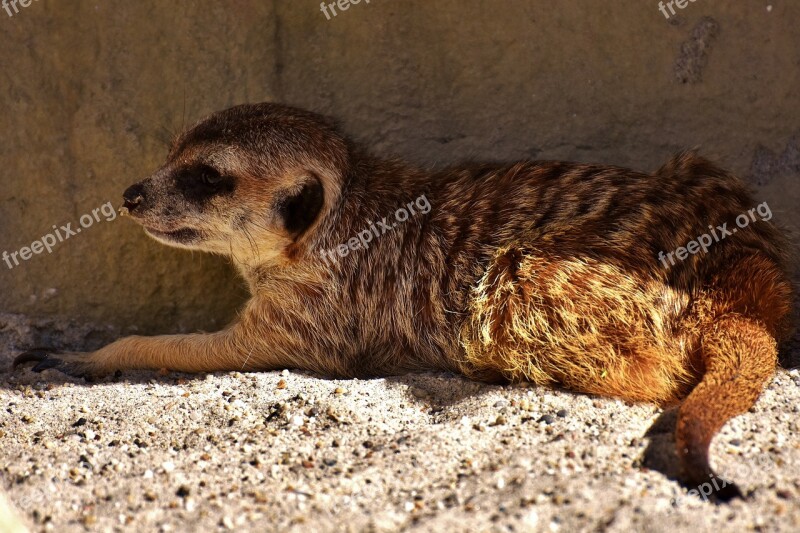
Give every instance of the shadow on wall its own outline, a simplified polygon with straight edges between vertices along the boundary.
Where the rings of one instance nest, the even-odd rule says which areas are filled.
[[[0,54],[1,79],[4,142],[0,146],[3,187],[0,191],[0,252],[18,253],[13,269],[0,261],[0,311],[35,317],[63,316],[70,320],[32,319],[25,340],[46,337],[38,328],[69,329],[69,324],[90,324],[91,338],[62,337],[62,343],[92,343],[125,333],[153,333],[219,329],[227,323],[247,294],[224,259],[169,249],[147,239],[136,225],[91,214],[106,203],[118,207],[123,190],[161,165],[171,136],[210,112],[243,102],[281,101],[339,117],[347,131],[382,155],[393,154],[427,165],[443,165],[460,159],[570,159],[654,169],[680,148],[693,147],[750,180],[760,201],[769,201],[778,221],[797,229],[800,198],[798,152],[800,35],[795,30],[800,3],[781,3],[768,11],[761,5],[697,2],[665,18],[656,3],[632,7],[628,1],[594,3],[566,0],[555,7],[539,2],[466,3],[455,0],[361,3],[327,17],[317,2],[186,3],[176,6],[153,0],[131,3],[117,0],[98,4],[37,2],[0,21],[3,41],[18,44],[11,53]],[[19,328],[18,317],[5,320],[0,333]]]

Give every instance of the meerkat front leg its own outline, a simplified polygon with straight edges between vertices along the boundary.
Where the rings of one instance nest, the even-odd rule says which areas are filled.
[[[55,369],[70,376],[94,379],[118,370],[166,368],[170,370],[191,373],[253,369],[257,368],[279,367],[278,357],[271,357],[263,343],[258,343],[248,346],[238,327],[233,326],[223,331],[207,334],[171,335],[152,337],[131,336],[121,339],[94,352],[82,353],[65,353],[44,349],[35,349],[19,355],[14,362],[14,367],[27,362],[36,362],[33,371],[39,372],[49,369]]]

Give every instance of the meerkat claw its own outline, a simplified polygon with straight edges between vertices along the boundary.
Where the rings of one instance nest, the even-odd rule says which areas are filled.
[[[26,363],[33,362],[37,363],[34,367],[34,369],[38,367],[46,361],[48,361],[51,354],[58,354],[58,351],[47,348],[35,348],[18,355],[14,360],[12,366],[16,368],[21,365]],[[34,370],[38,372],[39,370]]]
[[[87,364],[79,359],[85,355],[77,353],[70,354],[43,348],[36,348],[23,353],[16,357],[13,363],[13,369],[23,364],[31,362],[36,363],[31,369],[33,372],[40,373],[46,370],[53,369],[71,377],[78,378],[82,378],[88,381],[93,381],[94,377],[90,371]]]
[[[43,371],[48,369],[57,368],[62,365],[63,361],[53,358],[46,358],[40,362],[32,368],[32,371],[39,373]]]

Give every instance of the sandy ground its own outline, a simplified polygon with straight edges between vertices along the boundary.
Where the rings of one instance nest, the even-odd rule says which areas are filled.
[[[752,411],[728,424],[712,445],[714,463],[722,476],[736,480],[750,493],[749,499],[718,507],[690,495],[673,480],[675,462],[671,438],[671,415],[655,408],[537,388],[484,386],[444,373],[362,381],[327,380],[297,372],[189,376],[176,374],[130,373],[91,385],[50,372],[40,375],[8,368],[17,346],[46,337],[65,346],[92,337],[90,329],[49,323],[31,324],[18,317],[0,317],[0,397],[5,408],[0,415],[0,477],[9,500],[33,531],[209,531],[230,529],[240,531],[670,531],[800,531],[800,372],[781,370]]]

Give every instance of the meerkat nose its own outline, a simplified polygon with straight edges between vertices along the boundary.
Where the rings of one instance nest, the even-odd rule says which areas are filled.
[[[124,203],[122,209],[128,212],[132,212],[141,205],[145,198],[144,187],[141,183],[137,183],[126,190],[123,194]]]

